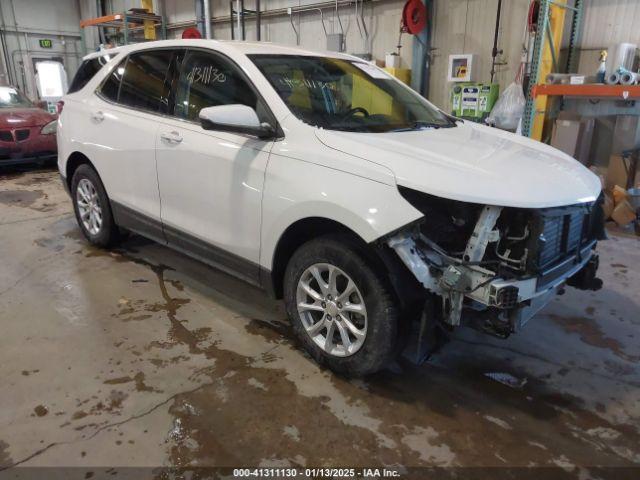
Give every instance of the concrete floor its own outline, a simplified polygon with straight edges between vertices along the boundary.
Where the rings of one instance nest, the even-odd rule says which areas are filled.
[[[0,470],[18,466],[221,466],[256,465],[545,466],[558,466],[570,477],[588,478],[599,467],[640,466],[640,239],[618,233],[600,247],[603,290],[593,293],[568,289],[531,322],[522,333],[502,341],[462,328],[437,356],[421,367],[407,367],[401,372],[383,372],[365,380],[346,380],[319,368],[295,347],[281,306],[257,290],[168,249],[133,236],[116,253],[92,249],[81,236],[55,170],[0,171],[0,379]],[[510,388],[485,375],[492,372],[507,372],[526,384]]]

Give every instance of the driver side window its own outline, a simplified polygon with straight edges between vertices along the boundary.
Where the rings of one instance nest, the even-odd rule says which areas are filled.
[[[259,101],[253,90],[238,73],[235,67],[229,62],[217,55],[202,51],[194,50],[188,50],[182,61],[176,92],[174,116],[197,123],[200,110],[206,107],[235,104],[247,105],[255,109],[262,121],[264,114]]]

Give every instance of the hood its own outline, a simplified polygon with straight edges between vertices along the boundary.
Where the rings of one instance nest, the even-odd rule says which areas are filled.
[[[10,129],[24,127],[43,126],[56,119],[56,116],[51,114],[40,108],[33,107],[35,108],[0,108],[0,128],[5,129]]]
[[[399,185],[441,197],[474,203],[525,208],[541,208],[595,201],[601,190],[600,179],[576,160],[555,148],[527,138],[467,121],[453,128],[429,129],[417,131],[378,133],[356,133],[317,129],[316,134],[319,140],[329,147],[383,165],[393,172]]]

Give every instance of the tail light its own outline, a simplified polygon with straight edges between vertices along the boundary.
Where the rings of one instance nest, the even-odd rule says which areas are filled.
[[[56,106],[58,114],[61,114],[63,110],[64,105],[64,101],[61,100],[57,102]]]

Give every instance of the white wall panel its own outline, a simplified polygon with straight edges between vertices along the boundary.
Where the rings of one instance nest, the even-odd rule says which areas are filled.
[[[586,49],[603,49],[622,42],[630,42],[640,45],[640,1],[636,0],[586,0],[583,21],[583,29],[579,48]]]
[[[69,77],[77,70],[80,47],[79,42],[79,23],[80,19],[77,0],[58,0],[47,2],[40,0],[0,0],[0,19],[3,23],[4,36],[8,55],[4,67],[12,72],[13,83],[34,99],[37,95],[34,77],[33,59],[61,58]],[[40,48],[39,39],[48,39],[52,41],[52,48]]]
[[[343,7],[339,9],[340,23],[332,7],[323,9],[326,29],[328,33],[339,33],[341,21],[346,40],[346,48],[349,53],[372,53],[374,58],[383,59],[385,54],[395,51],[397,44],[403,0],[386,0],[386,1],[365,4],[364,16],[369,35],[368,42],[358,28],[355,13],[355,6]],[[320,20],[320,13],[316,10],[294,14],[292,19],[285,15],[274,17],[264,16],[262,20],[262,40],[295,45],[297,41],[291,20],[299,33],[299,45],[307,48],[326,49],[326,36]],[[301,6],[318,3],[314,0],[297,1],[285,0],[262,0],[262,11]],[[224,0],[213,0],[211,4],[213,17],[229,16],[229,2]],[[404,67],[410,67],[412,39],[405,35],[403,39],[404,47],[401,51]],[[213,28],[214,38],[230,39],[230,28],[226,21],[224,24],[216,23]],[[256,40],[255,20],[247,17],[246,26],[246,39]],[[254,9],[255,4],[252,0],[245,0],[245,8]],[[236,39],[238,34],[236,29]]]
[[[452,53],[477,53],[479,61],[479,81],[490,81],[491,55],[497,0],[434,0],[435,11],[430,82],[430,99],[447,110],[450,85],[446,81],[447,56]],[[580,71],[589,73],[597,67],[597,51],[623,41],[629,41],[640,44],[640,0],[585,0],[585,9],[580,47]],[[404,0],[383,0],[366,3],[365,16],[370,35],[368,44],[362,38],[356,25],[354,6],[340,8],[340,15],[346,36],[347,51],[351,53],[371,53],[375,59],[383,59],[385,54],[396,50],[400,17]],[[56,32],[71,35],[77,35],[79,19],[95,16],[95,0],[13,0],[18,28],[47,33],[55,37]],[[520,63],[524,26],[529,0],[508,0],[503,2],[503,9],[499,46],[505,51],[501,58],[507,64],[498,67],[496,78],[503,90],[513,79]],[[294,15],[293,20],[300,33],[299,44],[306,48],[322,49],[326,48],[326,39],[317,10]],[[290,44],[296,44],[296,38],[288,16],[270,17],[264,16],[262,24],[262,40]],[[195,14],[194,0],[153,0],[156,6],[164,4],[168,23],[179,23],[193,21]],[[10,51],[33,48],[33,39],[25,40],[23,34],[19,40],[11,32],[14,22],[9,0],[0,0],[7,32],[7,45]],[[310,5],[318,0],[262,0],[262,10],[270,10]],[[69,36],[64,45],[58,40],[55,47],[69,55],[69,74],[75,72],[75,60],[70,58],[80,45]],[[140,0],[104,0],[108,10],[117,12],[140,6]],[[211,14],[216,18],[227,16],[229,12],[229,0],[211,0]],[[411,66],[412,38],[406,34],[403,38],[402,60],[405,67]],[[333,8],[324,9],[326,27],[329,33],[338,32],[339,28]],[[225,22],[213,24],[214,38],[230,39],[229,24]],[[256,39],[255,21],[248,18],[246,24],[247,40]],[[169,32],[170,37],[179,37],[182,29],[174,29]],[[245,8],[255,9],[254,0],[245,0]],[[83,12],[78,13],[78,4]]]
[[[433,48],[430,81],[430,100],[446,109],[450,109],[449,93],[451,85],[447,81],[448,55],[460,53],[472,53],[478,55],[478,81],[490,82],[491,56],[498,0],[435,0],[435,22],[432,43]],[[514,79],[520,63],[523,35],[529,0],[511,0],[503,2],[498,46],[505,52],[498,59],[503,61],[507,64],[497,66],[495,79],[503,89]]]

